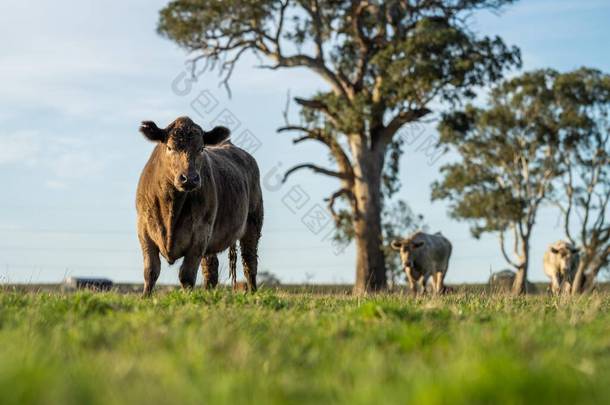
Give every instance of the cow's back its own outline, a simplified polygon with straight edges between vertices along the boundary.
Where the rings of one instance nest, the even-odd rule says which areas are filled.
[[[450,241],[440,233],[430,234],[420,232],[414,240],[417,241],[423,241],[424,245],[420,248],[416,250],[414,261],[418,271],[424,274],[430,273],[432,269],[439,268],[446,269],[451,254],[452,248]]]
[[[449,240],[443,236],[440,232],[438,232],[432,235],[429,235],[429,241],[430,245],[434,247],[434,259],[443,262],[448,261],[452,251],[452,246]]]
[[[217,195],[217,211],[212,236],[207,253],[216,253],[226,249],[243,235],[249,214],[258,210],[262,210],[262,194],[260,186],[260,176],[258,166],[254,158],[247,152],[229,142],[225,142],[221,145],[207,149],[210,165],[210,170],[213,176]]]
[[[440,233],[434,234],[422,234],[421,237],[425,242],[424,247],[429,260],[433,260],[435,261],[442,262],[447,260],[451,253],[451,245],[449,241]]]

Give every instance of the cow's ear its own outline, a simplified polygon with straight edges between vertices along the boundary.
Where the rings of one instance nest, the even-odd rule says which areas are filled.
[[[413,245],[414,248],[419,248],[424,245],[424,241],[420,241],[418,242],[414,242]]]
[[[402,241],[401,241],[397,239],[391,242],[391,245],[392,249],[396,250],[400,250],[402,246]]]
[[[559,250],[553,247],[550,248],[550,249],[553,254],[558,254],[559,252]]]
[[[204,131],[204,141],[205,145],[215,145],[219,144],[228,139],[230,135],[230,130],[227,128],[222,126],[218,126],[207,132]]]
[[[158,128],[158,126],[152,121],[143,121],[140,126],[139,130],[145,137],[151,141],[155,142],[159,142],[163,143],[167,141],[167,131],[163,129]]]

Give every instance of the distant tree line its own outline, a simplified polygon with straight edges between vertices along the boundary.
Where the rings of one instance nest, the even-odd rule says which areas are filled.
[[[442,166],[443,179],[433,184],[432,198],[450,201],[450,216],[470,222],[472,234],[477,238],[483,233],[497,233],[503,258],[518,272],[512,289],[515,294],[523,294],[530,262],[531,237],[540,207],[546,204],[554,204],[561,210],[566,238],[580,249],[580,263],[572,289],[573,294],[590,290],[599,272],[608,265],[610,257],[610,224],[607,219],[610,197],[610,131],[608,117],[610,110],[610,76],[593,69],[583,68],[563,74],[550,69],[537,70],[503,82],[492,89],[486,106],[480,108],[468,103],[464,109],[444,115],[439,126],[440,143],[457,153],[459,161]],[[512,241],[512,247],[507,246],[507,233]]]

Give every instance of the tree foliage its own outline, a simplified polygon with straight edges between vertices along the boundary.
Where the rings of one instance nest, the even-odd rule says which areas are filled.
[[[577,294],[585,288],[590,290],[598,273],[609,265],[610,259],[610,224],[606,218],[610,213],[610,123],[609,119],[610,107],[610,76],[594,69],[583,68],[557,76],[555,90],[557,102],[562,111],[562,128],[564,141],[561,162],[564,173],[558,186],[561,191],[554,199],[563,214],[566,237],[581,249],[580,264],[572,291]]]
[[[441,143],[457,151],[459,160],[441,168],[444,178],[433,185],[432,199],[446,199],[450,201],[450,216],[470,222],[473,235],[478,238],[484,232],[499,232],[502,253],[508,263],[518,270],[518,276],[515,280],[515,293],[521,293],[524,289],[529,261],[529,242],[539,208],[553,190],[552,181],[561,174],[560,157],[564,115],[555,102],[554,89],[557,73],[550,70],[537,70],[504,82],[492,90],[487,107],[483,108],[468,105],[464,110],[445,115],[439,127]],[[512,256],[507,252],[504,236],[507,231],[512,232],[513,250]]]
[[[492,90],[488,108],[478,108],[470,104],[462,111],[447,114],[440,125],[441,143],[450,146],[458,153],[459,161],[442,168],[444,179],[433,184],[433,198],[450,200],[450,214],[455,218],[471,222],[472,234],[477,237],[484,232],[499,232],[502,251],[506,260],[518,269],[527,269],[529,253],[529,241],[539,207],[545,201],[554,201],[564,213],[565,230],[568,240],[582,248],[580,273],[596,275],[600,268],[607,265],[610,254],[610,227],[606,219],[610,197],[610,136],[608,116],[610,104],[610,78],[597,70],[582,68],[575,71],[562,74],[550,69],[533,71],[503,83]],[[510,257],[506,251],[504,236],[505,231],[513,231],[514,256]],[[573,283],[576,291],[582,288],[582,281]]]

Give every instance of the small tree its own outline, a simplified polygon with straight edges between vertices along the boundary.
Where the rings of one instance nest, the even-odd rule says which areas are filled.
[[[530,240],[539,208],[552,189],[552,181],[560,174],[559,159],[559,131],[561,120],[554,103],[553,83],[557,74],[549,69],[525,74],[504,83],[492,90],[488,108],[484,109],[468,105],[464,111],[445,115],[439,127],[441,136],[440,143],[458,152],[459,162],[442,166],[443,180],[433,184],[432,199],[446,199],[451,202],[450,213],[452,217],[472,222],[471,231],[476,238],[485,232],[498,233],[501,251],[506,261],[517,270],[512,293],[519,294],[524,293],[530,256]],[[512,255],[508,252],[505,235],[509,231],[512,235]]]
[[[314,140],[327,147],[336,167],[326,168],[314,163],[301,164],[288,171],[287,176],[304,168],[340,181],[340,187],[329,199],[331,206],[340,199],[348,206],[344,218],[337,217],[335,221],[350,221],[357,254],[355,293],[386,288],[386,269],[383,251],[381,215],[384,197],[382,187],[387,159],[398,131],[406,124],[416,121],[431,113],[430,103],[435,100],[455,101],[473,96],[472,87],[499,80],[506,68],[520,64],[519,50],[506,46],[500,38],[481,37],[468,29],[468,15],[477,9],[498,9],[513,0],[379,1],[345,0],[175,0],[160,12],[159,32],[191,51],[198,52],[196,59],[202,59],[210,66],[219,67],[225,83],[229,80],[235,65],[245,53],[250,51],[271,64],[264,66],[271,69],[305,68],[315,73],[327,83],[329,89],[295,101],[302,107],[303,124],[287,126],[281,130],[297,131],[302,134],[295,142]]]
[[[598,274],[610,262],[610,223],[606,218],[610,210],[610,123],[609,119],[610,107],[610,76],[593,69],[582,68],[575,71],[559,75],[555,81],[555,94],[558,105],[562,110],[562,119],[561,128],[563,140],[562,163],[565,174],[561,177],[560,186],[564,192],[557,195],[555,200],[563,213],[566,237],[574,244],[580,247],[580,262],[572,288],[574,294],[591,289]]]

